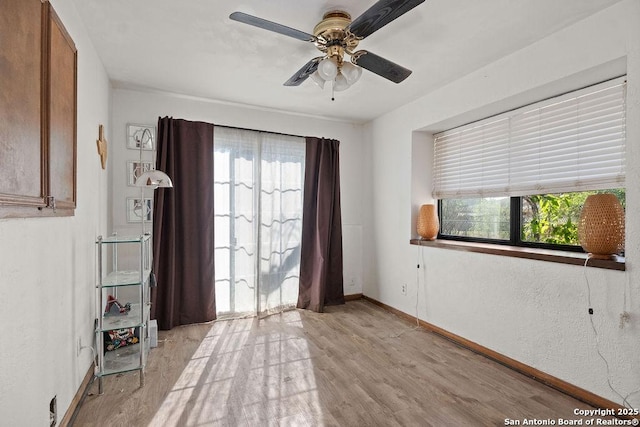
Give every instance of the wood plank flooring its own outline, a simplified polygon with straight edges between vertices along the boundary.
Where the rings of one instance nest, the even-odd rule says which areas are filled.
[[[160,345],[149,354],[145,386],[140,388],[136,373],[107,377],[104,381],[104,395],[97,396],[97,381],[93,384],[74,421],[75,426],[487,426],[506,425],[505,419],[519,420],[574,419],[573,408],[589,408],[587,405],[415,326],[363,300],[329,308],[322,314],[301,310],[292,311],[262,319],[242,319],[179,327],[159,334]]]

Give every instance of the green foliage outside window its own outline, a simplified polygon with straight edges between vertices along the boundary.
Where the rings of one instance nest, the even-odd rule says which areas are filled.
[[[504,240],[509,240],[510,224],[510,202],[508,197],[492,198],[458,199],[441,199],[442,216],[440,233],[446,235]]]
[[[577,226],[583,204],[589,195],[606,192],[616,194],[622,205],[625,206],[625,191],[624,188],[604,191],[594,191],[526,196],[522,197],[522,219],[521,240],[525,242],[535,242],[552,244],[579,245]]]
[[[589,195],[604,192],[616,194],[623,207],[625,206],[625,188],[609,190],[523,196],[519,198],[521,221],[519,241],[525,243],[539,243],[547,245],[562,245],[579,246],[577,226],[583,204]],[[511,199],[507,197],[492,197],[488,198],[460,199],[444,199],[440,201],[441,215],[440,234],[447,236],[455,236],[465,238],[478,238],[510,241],[511,217]]]

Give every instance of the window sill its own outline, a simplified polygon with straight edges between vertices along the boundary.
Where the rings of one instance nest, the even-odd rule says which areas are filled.
[[[579,253],[542,249],[528,248],[512,246],[483,243],[467,242],[444,240],[436,240],[432,241],[419,239],[411,239],[409,244],[429,247],[445,249],[489,254],[553,262],[567,264],[583,266],[587,257],[585,253]],[[586,266],[614,270],[625,271],[625,259],[619,256],[612,260],[605,260],[590,258]]]

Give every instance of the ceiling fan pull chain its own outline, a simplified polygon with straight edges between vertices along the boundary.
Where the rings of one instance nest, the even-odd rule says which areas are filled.
[[[331,100],[334,101],[335,101],[334,92],[335,94],[335,78],[332,82],[331,88],[332,92],[332,95]]]

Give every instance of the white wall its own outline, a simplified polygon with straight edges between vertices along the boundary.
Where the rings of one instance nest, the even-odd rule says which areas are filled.
[[[96,147],[99,123],[105,125],[106,137],[110,142],[109,101],[109,81],[72,3],[67,0],[50,0],[78,48],[77,208],[74,217],[56,218],[0,219],[0,300],[2,304],[0,328],[3,343],[0,347],[0,424],[18,426],[43,426],[49,424],[49,401],[57,395],[58,423],[62,419],[92,361],[91,350],[83,350],[78,358],[76,354],[76,341],[79,336],[85,345],[92,345],[93,335],[95,269],[95,237],[107,229],[107,172],[101,169]]]
[[[127,197],[140,197],[139,189],[127,186],[126,175],[126,162],[139,159],[139,151],[127,149],[125,140],[127,124],[133,123],[157,126],[158,116],[164,116],[231,126],[298,135],[332,138],[340,140],[341,184],[341,194],[343,229],[345,294],[362,293],[362,260],[363,214],[365,207],[365,188],[362,157],[363,153],[362,126],[349,123],[276,112],[243,106],[227,104],[164,93],[148,92],[126,89],[113,89],[112,129],[112,160],[110,165],[113,176],[112,203],[113,230],[122,233],[140,232],[140,224],[127,224],[125,214],[125,201]],[[150,159],[149,153],[142,153],[145,159]]]
[[[640,57],[640,4],[635,0],[627,0],[442,88],[364,126],[154,93],[109,88],[108,79],[71,1],[50,0],[78,47],[78,205],[74,218],[0,219],[0,299],[3,303],[0,326],[5,341],[0,350],[0,410],[3,425],[47,425],[49,400],[57,395],[59,418],[64,414],[92,360],[89,349],[76,356],[76,340],[79,336],[85,345],[93,341],[95,266],[95,237],[108,231],[138,231],[124,221],[124,199],[139,194],[125,183],[125,161],[137,159],[137,153],[124,147],[126,123],[156,124],[158,115],[287,133],[335,138],[341,141],[341,174],[345,259],[345,294],[361,292],[410,314],[415,314],[415,296],[419,286],[418,317],[611,400],[622,401],[607,386],[605,367],[597,355],[595,339],[587,319],[586,286],[582,268],[534,261],[410,246],[415,210],[429,185],[419,188],[416,156],[424,158],[425,169],[429,167],[429,133],[532,101],[585,83],[624,67],[628,75],[627,272],[588,269],[600,346],[611,367],[611,382],[623,395],[640,387],[640,272],[640,222],[634,212],[640,212]],[[108,171],[101,171],[95,144],[99,124],[104,124],[109,145]],[[617,317],[624,308],[632,314],[631,323],[619,330]],[[415,263],[424,260],[426,268],[416,274]],[[402,283],[410,285],[407,297],[399,292]],[[632,406],[640,407],[640,394],[631,397]],[[113,184],[108,192],[108,174],[112,176]]]
[[[366,125],[365,132],[372,145],[365,145],[372,160],[372,232],[364,234],[365,264],[374,267],[364,284],[364,294],[412,315],[416,314],[415,297],[418,292],[418,314],[420,318],[505,355],[618,403],[623,400],[607,386],[607,371],[597,352],[596,340],[589,321],[585,272],[591,286],[591,299],[601,352],[609,362],[611,383],[622,396],[640,388],[640,255],[640,150],[640,1],[626,0],[435,91]],[[490,255],[411,246],[408,239],[416,235],[414,218],[420,197],[430,199],[430,181],[417,167],[422,159],[422,167],[430,171],[431,133],[487,116],[615,75],[626,70],[628,75],[627,124],[627,217],[626,272],[581,267]],[[631,323],[619,329],[619,314],[626,309],[631,315]],[[639,392],[629,399],[634,407],[640,406]],[[424,180],[424,188],[416,188],[416,176]],[[424,262],[426,269],[416,272],[416,262]],[[401,295],[402,283],[408,284],[408,295]]]

